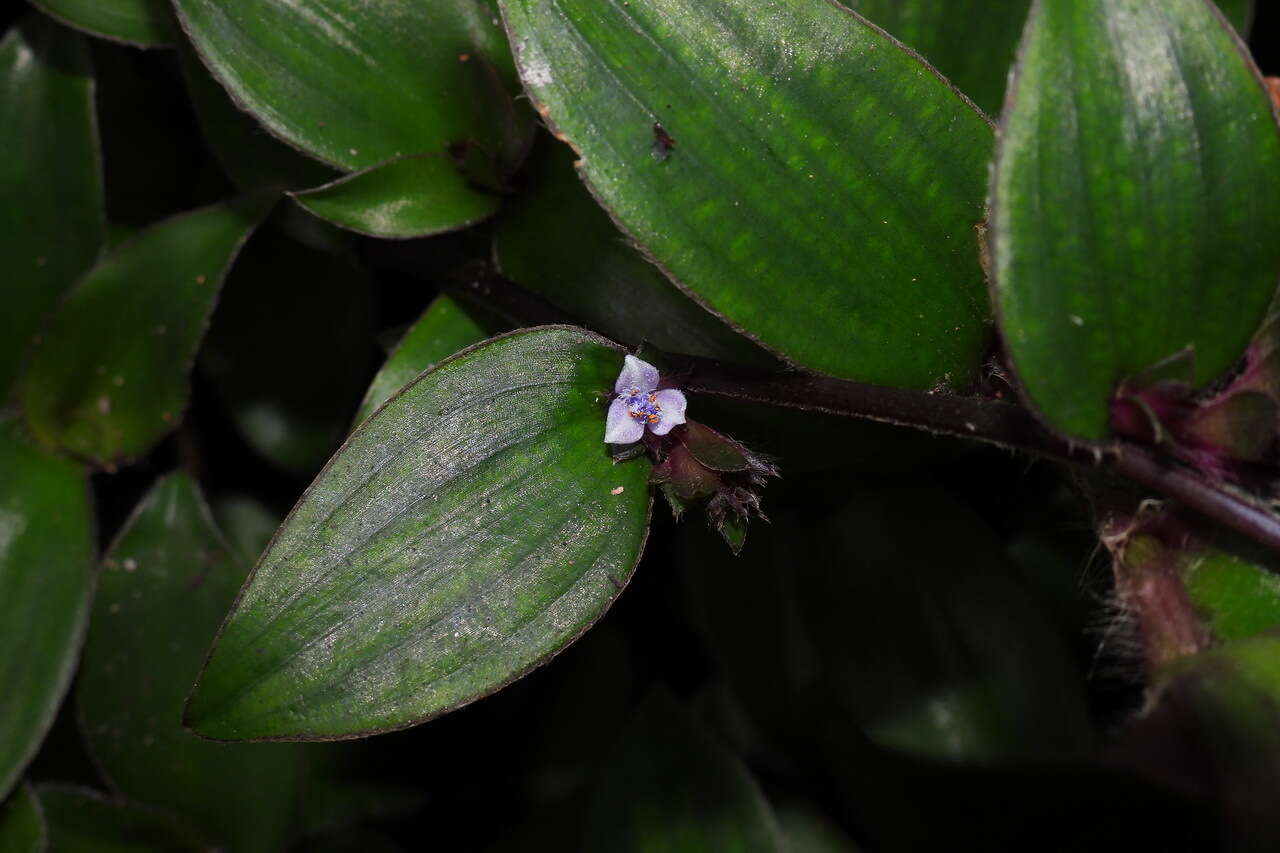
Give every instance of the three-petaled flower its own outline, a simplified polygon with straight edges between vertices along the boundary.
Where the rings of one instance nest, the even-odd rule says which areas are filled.
[[[610,444],[629,444],[642,440],[646,428],[655,435],[665,435],[678,425],[685,423],[686,398],[681,391],[674,389],[658,390],[659,372],[653,365],[628,354],[615,385],[616,395],[608,411],[604,441]]]

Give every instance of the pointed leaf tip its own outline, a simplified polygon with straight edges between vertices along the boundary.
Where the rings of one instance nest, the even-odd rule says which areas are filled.
[[[611,604],[631,576],[648,531],[650,464],[642,458],[615,465],[601,440],[606,399],[622,364],[622,352],[592,333],[566,327],[541,327],[499,337],[458,354],[408,385],[356,431],[302,498],[263,557],[225,624],[187,709],[187,724],[204,736],[220,739],[333,739],[403,728],[490,694],[552,656],[586,630]]]

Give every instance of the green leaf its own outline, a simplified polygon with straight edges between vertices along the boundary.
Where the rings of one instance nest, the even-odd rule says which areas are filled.
[[[983,197],[993,134],[983,115],[929,68],[861,19],[827,0],[762,5],[754,0],[631,2],[627,0],[505,0],[506,18],[524,81],[536,103],[580,156],[579,170],[598,199],[665,271],[699,300],[766,346],[801,365],[854,380],[923,388],[967,384],[977,366],[986,335],[986,309],[974,227],[984,219]]]
[[[7,794],[49,730],[75,668],[91,599],[94,551],[90,496],[84,472],[70,462],[48,455],[24,440],[12,421],[0,421],[0,570],[0,625],[4,626],[4,641],[0,646],[0,798]]]
[[[474,187],[453,160],[445,155],[430,154],[401,157],[339,179],[324,186],[292,194],[295,201],[310,212],[338,226],[370,236],[386,238],[408,238],[428,236],[466,227],[491,216],[499,207],[500,195]]]
[[[507,203],[494,228],[494,257],[503,273],[566,311],[570,316],[615,340],[635,347],[646,342],[663,351],[705,356],[740,363],[776,366],[777,360],[682,293],[622,235],[575,174],[570,150],[541,137],[523,171],[526,182],[521,192]]]
[[[29,785],[24,783],[15,789],[6,801],[0,802],[0,853],[43,853],[47,848],[47,835],[43,813],[38,800]]]
[[[184,41],[179,45],[178,56],[189,96],[205,138],[218,161],[233,183],[243,192],[265,188],[294,189],[329,183],[341,174],[330,167],[305,155],[268,133],[255,118],[236,104],[200,61],[189,44]]]
[[[204,740],[181,726],[184,701],[200,670],[210,644],[247,572],[215,527],[195,482],[181,471],[159,481],[139,505],[104,560],[78,682],[77,699],[83,734],[101,772],[122,795],[186,815],[210,836],[228,842],[232,850],[286,850],[296,826],[306,748],[299,745],[222,744]]]
[[[1003,0],[993,3],[988,0],[850,0],[847,5],[918,52],[988,114],[997,115],[1001,109],[1006,83],[1031,0]]]
[[[0,398],[6,395],[18,375],[21,359],[42,321],[81,274],[94,263],[104,239],[103,189],[93,103],[93,81],[85,38],[32,13],[14,25],[0,43],[0,167],[0,255],[6,259],[4,309],[0,313]]]
[[[195,211],[156,224],[113,251],[81,279],[49,324],[19,390],[28,424],[40,441],[101,464],[111,464],[141,454],[178,423],[188,399],[188,372],[228,267],[273,200],[257,195]]]
[[[61,853],[207,853],[211,848],[206,842],[174,816],[149,806],[112,799],[90,789],[57,785],[42,785],[35,790],[45,813],[51,850]]]
[[[233,194],[216,162],[205,151],[197,124],[193,120],[176,53],[166,50],[142,50],[96,39],[92,44],[98,128],[103,154],[107,216],[110,230],[110,248],[114,248],[121,232],[139,231],[162,220],[221,202]]]
[[[621,746],[603,764],[602,777],[595,782],[587,809],[585,835],[592,849],[624,851],[669,851],[673,853],[700,853],[704,851],[778,852],[784,848],[772,813],[758,786],[740,760],[699,727],[669,695],[659,692],[650,696],[631,725],[622,733]]]
[[[463,304],[448,295],[441,295],[436,298],[403,337],[371,383],[355,419],[357,425],[363,422],[400,389],[421,373],[454,354],[489,337],[507,326],[497,317],[472,306]]]
[[[500,337],[459,354],[407,386],[355,432],[301,499],[263,557],[224,627],[188,706],[188,723],[201,734],[218,739],[338,738],[407,727],[496,691],[552,656],[586,630],[614,600],[631,575],[646,536],[650,501],[646,460],[614,465],[603,442],[605,401],[622,366],[622,352],[598,336],[568,327],[541,327]]]
[[[172,12],[166,0],[30,0],[34,5],[57,20],[93,35],[141,47],[168,46],[174,43],[176,36]]]
[[[1207,625],[1219,641],[1229,642],[1241,640],[1280,628],[1280,578],[1271,565],[1242,554],[1211,546],[1201,549],[1194,549],[1182,555],[1181,575],[1189,598],[1203,616]]]
[[[256,451],[286,470],[309,476],[319,469],[341,441],[367,381],[374,352],[373,338],[374,310],[372,284],[362,268],[349,257],[335,256],[303,246],[266,228],[247,247],[231,275],[200,356],[200,366],[227,407],[239,431]]]
[[[1049,425],[1072,437],[1098,440],[1108,438],[1110,405],[1117,383],[1190,346],[1194,349],[1196,383],[1214,379],[1238,358],[1263,316],[1280,274],[1280,243],[1272,234],[1280,213],[1280,140],[1270,103],[1254,66],[1205,0],[1126,0],[1122,2],[1042,0],[1034,9],[1024,36],[992,182],[995,292],[1006,344],[1027,398]]]
[[[1243,37],[1247,37],[1254,13],[1254,0],[1216,0],[1216,4],[1238,33]]]
[[[319,159],[347,170],[365,169],[396,157],[425,153],[443,154],[451,143],[472,142],[509,169],[517,163],[527,143],[529,123],[511,101],[510,60],[495,11],[487,0],[386,0],[374,12],[359,0],[243,0],[230,4],[216,0],[175,0],[176,10],[199,55],[232,96],[274,134]]]
[[[217,526],[221,530],[244,564],[250,566],[255,564],[281,522],[282,517],[255,498],[242,494],[233,494],[220,499],[213,504],[212,509]]]

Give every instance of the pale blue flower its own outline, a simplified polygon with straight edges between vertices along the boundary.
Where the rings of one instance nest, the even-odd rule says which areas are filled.
[[[608,413],[604,441],[610,444],[630,444],[638,441],[643,437],[646,427],[656,435],[665,435],[678,425],[685,423],[686,398],[681,391],[674,389],[657,390],[660,375],[654,366],[631,355],[627,355],[621,372],[615,384],[616,398],[612,401]]]

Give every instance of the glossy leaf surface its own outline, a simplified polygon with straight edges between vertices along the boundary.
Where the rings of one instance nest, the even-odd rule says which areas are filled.
[[[99,768],[115,789],[134,800],[164,807],[188,817],[211,837],[228,841],[232,850],[285,850],[294,829],[305,754],[298,745],[212,743],[181,727],[183,705],[205,659],[208,648],[248,571],[215,528],[196,484],[187,473],[177,472],[161,480],[146,496],[104,560],[78,682],[77,699],[84,734]]]
[[[605,402],[622,365],[621,353],[597,335],[566,327],[542,327],[495,339],[446,361],[403,390],[354,433],[299,502],[263,557],[228,619],[188,707],[188,721],[199,733],[218,738],[333,738],[409,726],[497,690],[565,647],[601,615],[629,579],[648,531],[649,464],[642,459],[614,466],[603,442]]]
[[[505,324],[498,318],[446,295],[436,297],[422,315],[405,333],[372,382],[354,422],[360,424],[400,389],[421,373],[454,354],[489,337],[504,328]]]
[[[91,34],[140,46],[167,46],[173,43],[176,37],[172,11],[165,0],[33,0],[34,5],[61,21]]]
[[[681,292],[627,240],[592,197],[573,169],[571,151],[544,138],[537,144],[523,172],[527,182],[520,193],[506,205],[494,228],[494,258],[504,274],[547,299],[573,317],[619,342],[635,347],[645,342],[665,351],[706,356],[741,363],[776,364],[776,360]]]
[[[375,308],[372,283],[360,265],[347,255],[335,255],[309,248],[267,226],[249,243],[229,279],[200,356],[201,371],[208,375],[242,436],[255,450],[283,469],[309,476],[319,469],[339,444],[366,383],[374,354],[373,329]]]
[[[442,154],[450,143],[470,141],[507,166],[515,165],[527,139],[528,123],[515,111],[509,91],[513,84],[502,71],[511,65],[495,11],[487,0],[392,0],[378,4],[376,14],[357,0],[241,0],[231,4],[214,0],[174,0],[180,19],[201,57],[234,98],[274,134],[318,158],[346,170],[365,169],[396,157],[425,153]]]
[[[23,355],[45,317],[96,258],[104,238],[103,193],[93,99],[94,85],[85,38],[32,13],[15,24],[0,42],[0,164],[0,256],[5,257],[5,302],[0,314],[0,396],[5,396],[16,379]]]
[[[50,725],[74,672],[91,598],[94,537],[88,485],[78,466],[40,450],[22,436],[12,421],[0,421],[0,560],[0,625],[4,625],[4,642],[0,644],[0,799],[10,791],[26,764],[35,753]]]
[[[492,215],[500,203],[499,195],[474,188],[452,159],[438,155],[418,155],[396,159],[342,178],[330,184],[294,194],[294,199],[306,210],[338,226],[370,236],[386,238],[424,237],[472,225]]]
[[[744,853],[773,853],[784,849],[773,814],[755,782],[741,761],[696,724],[671,696],[659,692],[648,699],[633,722],[624,730],[620,747],[605,763],[601,777],[592,785],[585,836],[593,849],[687,853],[715,850],[732,850]]]
[[[580,156],[580,173],[613,216],[666,271],[705,304],[764,344],[801,365],[850,379],[928,389],[939,383],[968,384],[984,341],[986,310],[973,228],[984,219],[983,196],[993,134],[984,117],[929,68],[856,16],[826,0],[767,5],[741,0],[710,4],[692,0],[637,3],[615,0],[505,0],[506,19],[524,82],[535,102]]]
[[[1124,0],[1120,2],[1042,0],[1033,11],[1024,40],[993,179],[995,289],[1005,340],[1027,398],[1050,425],[1069,436],[1096,440],[1108,437],[1111,395],[1120,381],[1191,346],[1197,384],[1215,378],[1237,359],[1262,318],[1280,275],[1280,241],[1275,241],[1272,224],[1280,218],[1280,134],[1255,69],[1205,0]]]
[[[61,853],[209,853],[210,845],[175,816],[148,806],[115,800],[90,789],[53,785],[41,785],[36,791],[45,813],[51,850]]]
[[[48,326],[21,387],[21,399],[29,426],[41,441],[104,465],[140,454],[179,422],[188,400],[188,371],[225,275],[241,245],[272,203],[268,197],[256,196],[199,210],[154,225],[114,250],[81,279]]]
[[[886,30],[910,48],[917,51],[989,115],[999,116],[1006,83],[1031,0],[902,0],[850,0],[845,5]]]
[[[43,814],[38,800],[29,785],[23,784],[15,789],[5,801],[0,801],[0,853],[42,853],[46,848],[47,840]]]
[[[269,187],[296,189],[316,186],[330,182],[342,174],[335,169],[309,157],[267,132],[253,116],[239,107],[205,67],[188,43],[184,42],[178,47],[178,56],[189,96],[205,138],[218,161],[234,184],[241,190],[246,192]]]

